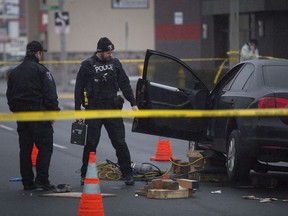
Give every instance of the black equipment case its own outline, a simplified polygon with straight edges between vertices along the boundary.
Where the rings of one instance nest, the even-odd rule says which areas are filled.
[[[80,122],[73,122],[71,128],[71,136],[70,143],[73,144],[82,145],[84,146],[86,144],[87,134],[88,125],[85,124]]]

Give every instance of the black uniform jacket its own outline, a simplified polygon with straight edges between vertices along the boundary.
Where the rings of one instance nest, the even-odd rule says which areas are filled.
[[[87,59],[81,63],[81,66],[77,75],[75,89],[74,93],[75,105],[75,110],[80,110],[84,100],[83,95],[84,90],[87,91],[88,103],[94,100],[100,100],[111,99],[117,96],[117,92],[120,88],[125,98],[130,102],[131,106],[136,106],[136,101],[130,83],[129,79],[123,68],[121,63],[116,57],[106,62],[101,61],[95,54],[92,57]],[[98,69],[106,69],[115,74],[116,80],[116,84],[117,88],[112,87],[110,88],[105,88],[108,86],[105,86],[102,90],[96,91],[92,83],[95,81],[95,76],[98,72]],[[116,86],[114,82],[108,82],[104,85]]]
[[[24,58],[23,62],[11,71],[8,76],[7,86],[7,90],[6,94],[8,102],[9,107],[12,112],[19,111],[26,111],[49,110],[60,110],[59,105],[58,98],[56,90],[56,85],[54,80],[51,74],[45,66],[39,63],[39,60],[33,55],[28,55]]]

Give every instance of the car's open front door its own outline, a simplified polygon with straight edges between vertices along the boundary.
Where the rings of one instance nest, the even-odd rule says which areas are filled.
[[[192,73],[192,69],[188,67],[185,63],[174,57],[166,54],[150,50],[147,50],[145,59],[142,79],[139,78],[136,89],[136,96],[137,104],[140,110],[154,110],[161,109],[178,110],[196,110],[205,109],[207,105],[207,101],[209,97],[209,92],[206,86]],[[176,138],[180,139],[197,141],[206,128],[206,122],[204,118],[135,118],[133,124],[132,131],[154,135]]]

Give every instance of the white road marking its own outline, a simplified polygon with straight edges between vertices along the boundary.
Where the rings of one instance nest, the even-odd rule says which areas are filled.
[[[14,131],[14,129],[10,127],[0,124],[0,128],[2,128],[9,131]],[[67,147],[53,143],[53,146],[63,149],[67,149]]]
[[[9,131],[14,131],[14,129],[6,126],[4,125],[0,125],[0,127]]]
[[[53,143],[53,146],[56,147],[64,149],[67,149],[67,147]]]

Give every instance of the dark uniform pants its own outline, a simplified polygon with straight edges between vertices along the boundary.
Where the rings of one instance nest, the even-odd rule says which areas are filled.
[[[31,155],[34,143],[37,147],[39,151],[38,152],[36,163],[36,176],[35,181],[43,183],[49,183],[49,170],[50,162],[53,151],[53,127],[49,121],[42,122],[17,122],[17,131],[19,136],[20,154],[20,169],[22,180],[23,185],[28,185],[34,182],[34,178],[34,172],[33,174]]]
[[[120,170],[124,176],[127,174],[132,174],[131,161],[130,153],[127,144],[125,140],[125,129],[124,124],[122,118],[109,118],[105,119],[89,119],[85,121],[88,125],[87,142],[84,148],[82,160],[81,177],[85,177],[87,170],[88,163],[89,159],[89,152],[95,152],[99,142],[100,138],[102,125],[104,125],[113,146],[116,151],[116,155],[118,159],[118,165],[120,166]],[[97,109],[119,109],[112,103],[100,103],[102,104],[97,106]],[[92,109],[94,108],[89,108]]]

